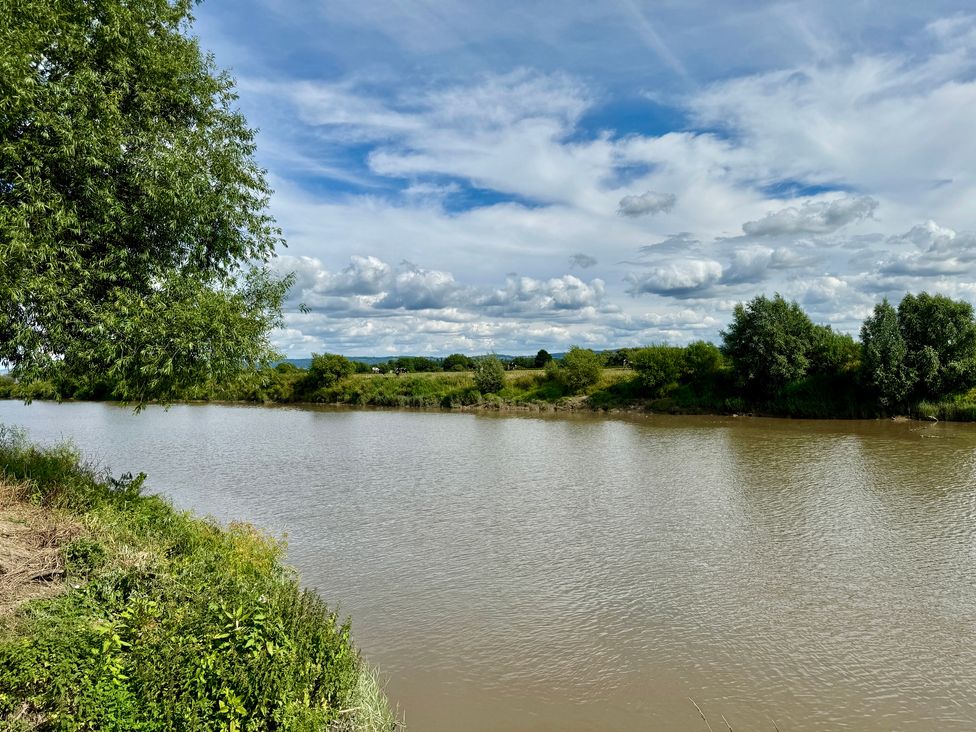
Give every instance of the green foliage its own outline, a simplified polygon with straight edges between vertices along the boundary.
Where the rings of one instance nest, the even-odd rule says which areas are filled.
[[[811,347],[809,355],[810,365],[810,373],[814,374],[833,375],[856,371],[859,366],[861,357],[861,346],[849,335],[835,332],[828,326],[815,325],[813,329]]]
[[[500,360],[493,354],[477,360],[474,375],[474,381],[477,388],[481,394],[496,394],[503,388],[505,380],[504,366]]]
[[[918,295],[907,294],[898,306],[898,323],[906,348],[905,363],[914,379],[913,392],[917,398],[934,398],[968,389],[976,383],[976,326],[972,305],[963,301],[955,301],[947,297],[923,292]]]
[[[846,419],[863,418],[875,416],[876,407],[870,400],[866,400],[856,380],[847,372],[828,374],[812,374],[788,384],[778,393],[774,399],[764,404],[764,413],[768,413],[797,418],[832,419]]]
[[[898,316],[894,309],[885,298],[882,303],[876,305],[871,316],[867,318],[862,326],[860,335],[862,344],[862,373],[864,379],[872,389],[879,404],[884,410],[897,409],[903,405],[911,386],[911,378],[905,362],[907,349],[898,324]]]
[[[75,587],[61,596],[28,604],[13,624],[0,631],[0,726],[28,709],[51,730],[253,730],[324,729],[350,704],[362,679],[362,665],[350,639],[350,628],[313,593],[301,589],[296,577],[281,564],[282,546],[243,524],[224,529],[177,511],[159,498],[139,496],[140,478],[108,479],[77,463],[77,456],[67,448],[47,451],[28,446],[20,435],[6,431],[0,437],[0,470],[10,479],[28,479],[36,502],[73,507],[91,533],[62,548]]]
[[[685,352],[683,348],[664,345],[658,345],[637,350],[632,355],[630,362],[633,369],[637,372],[640,383],[649,394],[654,397],[660,397],[675,389],[685,368]]]
[[[547,350],[541,348],[537,353],[534,359],[533,364],[535,368],[544,368],[553,358]]]
[[[686,377],[691,383],[699,387],[704,387],[712,384],[718,375],[725,367],[724,358],[719,348],[711,343],[699,340],[690,344],[684,349],[684,365]]]
[[[547,373],[561,383],[569,393],[577,393],[597,383],[602,373],[603,366],[601,358],[590,349],[584,349],[573,345],[555,369],[547,368]]]
[[[638,349],[620,349],[613,351],[605,351],[600,354],[605,367],[614,368],[622,368],[628,366],[631,356],[631,352]]]
[[[342,355],[328,353],[326,354],[313,354],[310,365],[300,385],[301,390],[306,394],[311,394],[318,390],[330,387],[353,373],[355,369],[352,363]]]
[[[440,371],[442,370],[441,362],[437,360],[423,357],[399,357],[389,362],[388,366],[393,369],[401,369],[410,373],[428,373]]]
[[[442,362],[442,369],[445,371],[466,371],[473,370],[475,366],[475,361],[469,357],[459,353],[448,355]]]
[[[810,368],[810,355],[814,338],[814,325],[796,302],[788,302],[777,293],[772,299],[760,295],[745,305],[737,304],[734,310],[733,321],[723,333],[723,352],[731,359],[733,370],[741,385],[751,394],[770,397],[787,384],[802,378]]]
[[[191,1],[107,0],[100,2],[24,0],[6,4],[0,29],[0,260],[0,353],[23,381],[87,378],[96,373],[110,376],[119,396],[135,402],[177,398],[186,386],[212,379],[224,381],[238,368],[267,360],[272,354],[266,332],[278,322],[285,285],[261,270],[249,270],[251,261],[268,259],[281,237],[265,209],[270,191],[254,157],[254,135],[236,108],[232,79],[217,69],[189,32]]]
[[[106,550],[103,544],[83,536],[75,539],[62,548],[65,571],[69,577],[86,576],[104,565],[106,557]]]
[[[358,375],[341,381],[329,388],[319,390],[312,395],[312,400],[323,403],[333,403],[363,406],[406,407],[431,408],[475,404],[481,400],[471,374],[450,372],[450,373],[394,375]]]

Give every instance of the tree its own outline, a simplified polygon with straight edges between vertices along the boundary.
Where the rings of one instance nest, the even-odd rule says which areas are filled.
[[[589,349],[584,349],[577,346],[571,346],[555,372],[557,378],[569,392],[576,393],[598,382],[602,373],[602,360],[596,353]]]
[[[947,297],[923,292],[918,295],[907,294],[898,306],[898,325],[906,346],[905,362],[913,378],[913,391],[916,398],[936,398],[968,388],[976,381],[976,323],[972,305],[966,302],[953,300]]]
[[[852,371],[856,369],[860,361],[861,349],[859,345],[850,335],[835,332],[828,326],[814,325],[812,333],[812,341],[809,356],[811,373],[830,375],[834,375]]]
[[[469,357],[459,353],[448,355],[442,362],[442,367],[444,371],[464,371],[471,370],[474,366],[474,361]]]
[[[727,330],[722,332],[724,353],[731,359],[734,373],[745,388],[761,396],[772,396],[785,385],[804,376],[810,365],[810,353],[814,336],[814,325],[796,302],[788,302],[777,293],[772,299],[759,295],[747,304],[737,304],[734,310],[733,319]]]
[[[354,365],[342,355],[327,353],[322,355],[313,353],[310,364],[302,384],[302,390],[307,393],[332,386],[342,379],[352,374],[355,370]]]
[[[0,263],[0,355],[21,379],[97,374],[107,375],[122,398],[138,402],[175,397],[183,387],[208,379],[227,378],[242,367],[267,361],[273,354],[266,334],[280,319],[280,306],[288,284],[251,265],[268,259],[282,239],[266,209],[270,189],[254,158],[254,135],[235,106],[233,83],[189,35],[191,0],[24,1],[5,4],[0,21]]]
[[[862,358],[861,369],[866,381],[876,393],[879,404],[885,409],[894,409],[903,405],[911,385],[911,378],[905,363],[907,349],[898,324],[898,317],[894,307],[885,298],[882,303],[876,305],[871,316],[867,318],[861,328]]]
[[[549,352],[544,349],[540,349],[537,353],[534,359],[534,368],[545,368],[546,364],[553,360],[553,358]]]
[[[478,359],[475,368],[474,379],[479,392],[483,394],[496,393],[503,388],[505,380],[504,366],[500,360],[493,354],[486,357]]]
[[[685,366],[684,349],[679,347],[663,345],[657,345],[640,349],[633,353],[630,362],[633,369],[637,372],[641,385],[655,397],[663,396],[675,388]]]

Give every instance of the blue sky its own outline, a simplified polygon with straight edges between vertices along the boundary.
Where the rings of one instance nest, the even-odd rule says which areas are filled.
[[[876,301],[924,289],[976,301],[976,16],[964,2],[733,2],[612,0],[605,3],[322,0],[208,0],[198,7],[194,32],[238,82],[241,110],[259,131],[259,154],[276,192],[271,205],[289,244],[272,266],[297,275],[275,343],[291,357],[329,350],[349,354],[531,353],[580,345],[596,349],[717,338],[735,303],[775,291],[798,300],[815,320],[854,334]]]

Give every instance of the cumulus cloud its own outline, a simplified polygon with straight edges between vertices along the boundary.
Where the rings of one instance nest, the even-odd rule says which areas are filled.
[[[551,317],[560,311],[577,311],[590,308],[597,308],[602,305],[605,292],[605,283],[599,278],[587,283],[572,275],[544,280],[539,280],[526,276],[510,275],[506,281],[505,287],[494,290],[483,297],[478,304],[495,313],[520,313],[533,317]]]
[[[783,247],[771,248],[759,245],[752,245],[734,250],[731,254],[730,260],[723,272],[722,283],[731,285],[740,284],[759,284],[776,271],[797,270],[808,268],[816,264],[817,258],[811,254],[791,248]]]
[[[402,308],[408,310],[442,309],[458,303],[459,297],[466,291],[455,280],[452,274],[440,271],[422,269],[411,263],[404,263],[402,271],[398,272],[388,291],[376,304],[376,308],[387,309]]]
[[[393,311],[437,311],[435,317],[443,321],[472,323],[488,312],[494,316],[519,314],[528,317],[569,317],[582,311],[616,312],[617,308],[604,303],[606,288],[603,279],[595,278],[588,282],[572,275],[543,279],[510,274],[501,288],[481,288],[459,283],[451,272],[426,269],[405,260],[394,266],[374,256],[353,256],[348,266],[334,272],[328,270],[320,260],[307,257],[278,257],[272,265],[279,274],[295,273],[295,284],[289,294],[288,307],[297,308],[300,302],[305,309],[334,318],[390,318]]]
[[[648,191],[639,195],[627,195],[620,199],[617,211],[619,215],[634,218],[660,213],[666,213],[672,210],[676,202],[676,196],[672,194],[661,193],[652,191]]]
[[[570,267],[579,267],[583,269],[587,269],[598,264],[598,261],[593,257],[589,255],[581,253],[577,253],[570,256],[569,259]]]
[[[713,260],[684,259],[672,261],[662,265],[651,267],[648,271],[628,275],[627,280],[630,285],[628,292],[633,295],[649,293],[679,298],[700,297],[721,280],[723,271],[722,264]]]
[[[374,295],[382,292],[390,287],[394,272],[390,265],[372,256],[353,256],[349,265],[336,273],[321,272],[317,277],[312,290],[319,294],[339,296],[350,295]]]
[[[755,246],[737,251],[733,254],[730,265],[723,270],[722,282],[728,284],[757,283],[765,279],[772,262],[774,250],[768,248]]]
[[[821,202],[808,202],[799,207],[788,207],[768,214],[758,221],[747,222],[741,227],[747,235],[763,237],[810,234],[830,234],[846,225],[872,217],[879,204],[877,200],[868,196],[856,196]]]
[[[883,260],[879,268],[880,274],[894,276],[928,277],[962,275],[971,272],[976,264],[976,232],[956,232],[930,220],[914,227],[902,235],[889,237],[886,243],[893,253]],[[907,245],[916,251],[900,252],[896,251]]]

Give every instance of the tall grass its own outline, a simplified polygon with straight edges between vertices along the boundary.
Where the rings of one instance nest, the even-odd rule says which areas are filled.
[[[113,479],[84,465],[70,448],[40,449],[28,444],[21,434],[0,428],[0,474],[22,485],[22,494],[33,503],[58,508],[80,519],[86,533],[62,548],[68,591],[54,598],[29,602],[0,631],[0,728],[21,729],[26,724],[57,730],[318,730],[357,723],[360,689],[372,676],[352,644],[349,620],[341,620],[315,593],[302,589],[295,574],[282,563],[283,545],[240,523],[224,528],[172,508],[164,499],[140,494],[143,476]],[[393,729],[395,722],[378,691],[370,696],[378,722],[352,729]]]

